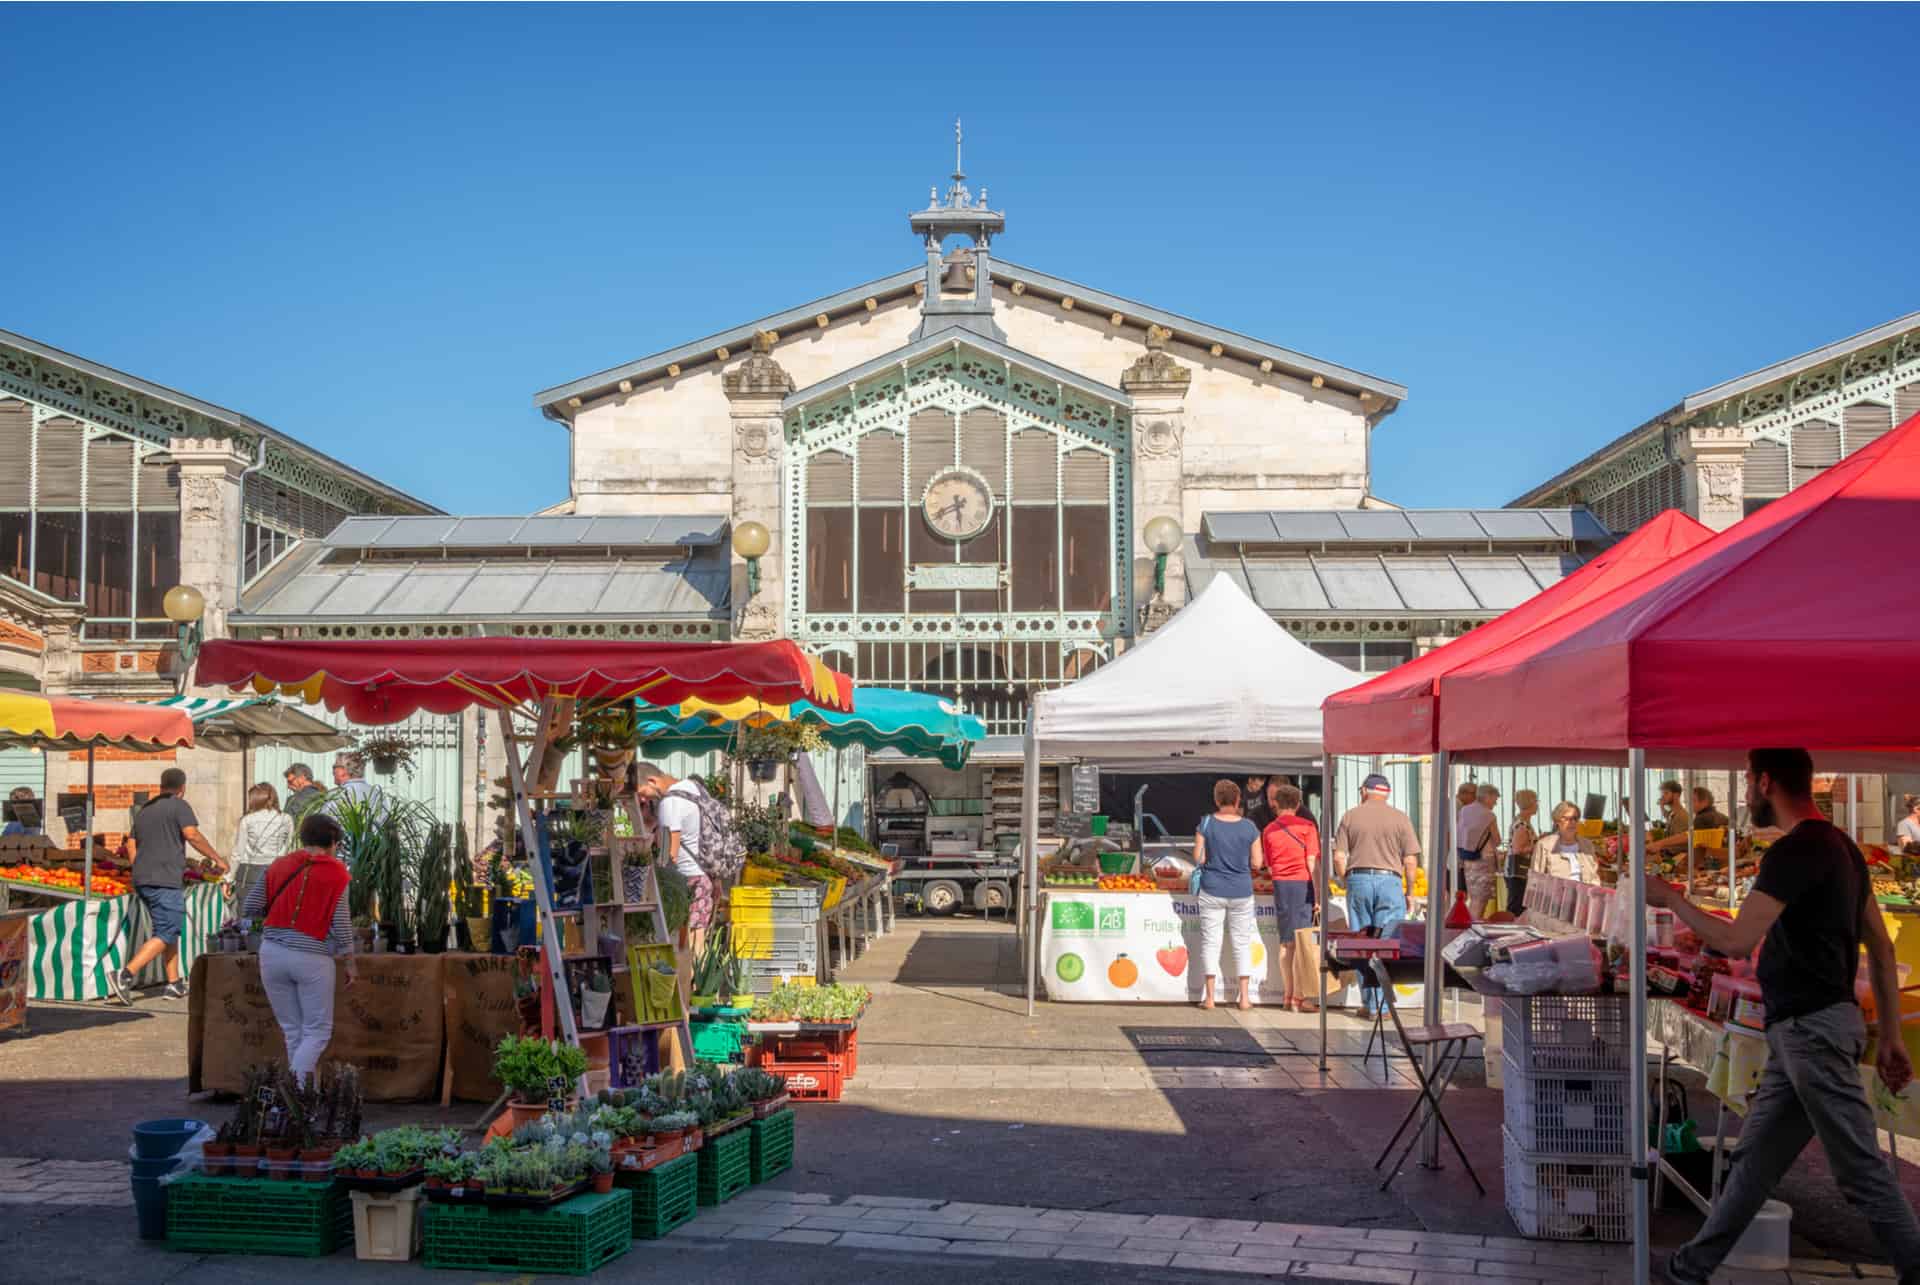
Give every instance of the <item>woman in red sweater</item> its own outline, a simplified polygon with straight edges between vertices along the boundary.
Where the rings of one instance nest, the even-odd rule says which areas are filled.
[[[1318,1013],[1317,1002],[1299,996],[1296,977],[1296,932],[1312,926],[1314,913],[1312,871],[1313,861],[1321,846],[1316,825],[1297,814],[1303,800],[1302,792],[1293,784],[1281,782],[1269,787],[1276,817],[1262,832],[1262,848],[1272,878],[1280,966],[1285,988],[1284,1008],[1298,1012]]]
[[[301,848],[274,861],[263,876],[249,886],[241,917],[264,920],[260,961],[262,982],[286,1043],[289,1070],[297,1077],[312,1077],[332,1036],[335,993],[335,955],[345,958],[345,984],[351,986],[355,979],[352,932],[346,896],[351,875],[335,853],[342,836],[340,825],[331,817],[314,811],[303,820],[300,830]]]

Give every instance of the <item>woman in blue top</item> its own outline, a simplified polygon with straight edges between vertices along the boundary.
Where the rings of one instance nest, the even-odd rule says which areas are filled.
[[[1199,905],[1201,924],[1200,964],[1206,970],[1201,1008],[1214,1008],[1216,966],[1219,962],[1223,924],[1231,947],[1231,975],[1237,978],[1237,1006],[1243,1010],[1251,1008],[1249,992],[1252,946],[1255,930],[1252,871],[1265,865],[1258,827],[1240,815],[1241,791],[1234,781],[1222,779],[1214,787],[1215,812],[1202,820],[1196,833],[1195,863],[1200,869]]]

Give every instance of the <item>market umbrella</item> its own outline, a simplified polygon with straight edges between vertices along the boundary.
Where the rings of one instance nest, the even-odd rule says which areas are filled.
[[[155,706],[178,710],[191,718],[199,746],[225,752],[237,752],[260,745],[281,745],[305,752],[319,753],[346,747],[354,740],[345,732],[297,708],[266,697],[215,698],[178,695],[150,702]]]
[[[723,704],[694,700],[656,711],[642,711],[639,734],[643,745],[695,753],[728,748],[739,725],[754,726],[772,722],[803,721],[817,726],[823,742],[838,749],[855,745],[867,749],[892,749],[913,757],[935,759],[955,771],[964,766],[973,744],[985,738],[986,727],[978,717],[962,712],[956,704],[938,695],[894,688],[862,687],[854,689],[851,710],[828,709],[805,699],[781,706],[749,701]]]
[[[51,696],[17,692],[0,692],[0,747],[76,750],[87,752],[86,822],[83,843],[83,894],[90,898],[93,849],[93,785],[95,750],[102,745],[146,752],[193,746],[195,729],[184,713],[147,704]]]
[[[501,710],[560,698],[597,706],[635,699],[670,705],[696,695],[724,702],[751,696],[776,703],[808,699],[835,710],[850,707],[851,682],[786,640],[758,643],[659,643],[484,637],[476,638],[372,641],[222,640],[207,643],[197,656],[197,682],[266,694],[276,690],[346,713],[354,723],[393,724],[421,710],[450,715],[477,704]]]
[[[1911,550],[1920,546],[1920,416],[1915,417],[1671,564],[1440,680],[1440,746],[1480,761],[1625,761],[1636,797],[1643,790],[1648,749],[1669,763],[1734,765],[1751,745],[1802,746],[1827,768],[1911,765],[1920,754],[1912,676],[1920,662],[1920,584],[1911,573]],[[1629,1060],[1641,1058],[1646,1040],[1645,834],[1635,798],[1627,883],[1631,896]],[[1629,1137],[1635,1140],[1635,1280],[1647,1280],[1646,1098],[1630,1094]]]

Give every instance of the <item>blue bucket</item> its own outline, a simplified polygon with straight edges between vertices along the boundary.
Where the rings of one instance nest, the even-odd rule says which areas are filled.
[[[148,1158],[134,1157],[130,1158],[131,1174],[136,1181],[143,1179],[155,1180],[173,1171],[181,1163],[182,1157],[175,1155],[161,1158]]]
[[[134,1176],[131,1181],[140,1239],[159,1240],[166,1238],[167,1190],[156,1177]]]
[[[174,1118],[143,1122],[133,1127],[133,1137],[136,1156],[143,1159],[159,1159],[175,1156],[191,1137],[205,1127],[204,1122],[194,1119]]]

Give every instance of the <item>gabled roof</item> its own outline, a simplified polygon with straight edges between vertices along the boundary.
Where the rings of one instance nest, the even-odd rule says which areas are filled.
[[[1130,323],[1159,325],[1172,331],[1175,339],[1202,345],[1221,345],[1223,353],[1251,361],[1272,361],[1277,369],[1304,379],[1320,377],[1331,387],[1351,393],[1368,393],[1383,399],[1389,408],[1406,398],[1405,386],[1120,296],[1077,284],[996,258],[992,260],[993,281],[1046,297],[1072,298],[1096,311],[1121,313]],[[718,348],[743,351],[754,335],[763,331],[783,332],[824,314],[831,319],[863,309],[866,300],[887,301],[910,293],[924,278],[925,266],[916,266],[677,346],[537,392],[533,403],[551,418],[565,421],[566,404],[576,398],[583,402],[615,391],[623,381],[635,384],[662,374],[671,365],[689,366],[715,359]]]
[[[252,417],[67,352],[14,332],[0,330],[0,344],[15,347],[43,360],[67,366],[83,374],[119,386],[139,396],[189,411],[221,424],[264,437],[314,465],[349,479],[359,486],[419,512],[438,513],[442,510],[368,475]]]
[[[1132,409],[1132,400],[1126,392],[1038,358],[974,331],[954,327],[936,332],[788,395],[782,402],[783,412],[808,404],[855,383],[892,370],[913,359],[950,348],[966,347],[1012,364],[1091,397],[1124,409]]]
[[[1676,418],[1692,414],[1767,385],[1792,378],[1824,364],[1920,327],[1920,312],[1914,312],[1834,342],[1687,395],[1680,402],[1612,440],[1568,468],[1511,501],[1510,508],[1530,505],[1536,498],[1551,495],[1600,464],[1654,434]]]

